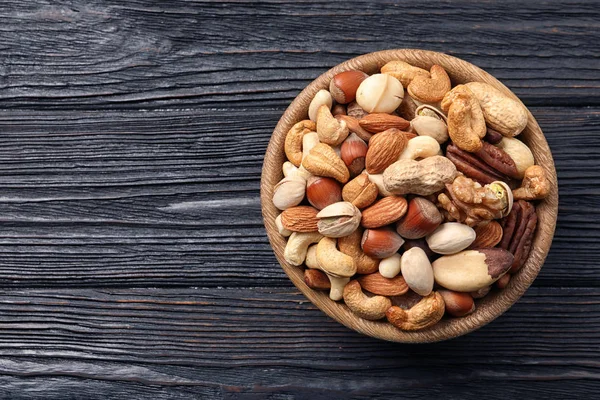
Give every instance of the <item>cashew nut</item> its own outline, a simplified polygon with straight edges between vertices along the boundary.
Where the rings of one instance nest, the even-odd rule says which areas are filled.
[[[451,90],[451,82],[449,77],[444,68],[438,65],[433,65],[430,70],[430,77],[421,74],[414,77],[407,88],[408,93],[413,99],[423,103],[435,103],[441,101],[446,93]]]
[[[487,130],[483,113],[478,101],[468,87],[464,85],[458,85],[444,96],[441,105],[443,110],[448,113],[448,132],[450,137],[456,146],[463,150],[470,152],[475,152],[481,149],[483,144],[481,139],[485,136]]]
[[[537,165],[532,165],[525,170],[524,177],[520,188],[513,191],[514,200],[537,200],[542,199],[548,196],[550,189],[550,183],[543,168]]]
[[[301,232],[293,232],[289,238],[284,251],[284,259],[292,265],[299,266],[305,261],[307,255],[308,247],[310,244],[318,242],[323,236],[317,232],[299,233]]]
[[[352,277],[356,272],[356,265],[351,257],[339,251],[336,247],[336,239],[325,237],[323,237],[317,245],[316,256],[319,267],[328,274],[339,277]]]
[[[308,268],[313,269],[317,269],[321,270],[321,269],[318,263],[316,255],[317,246],[315,243],[314,245],[310,245],[307,250],[307,252],[305,260],[305,264]]]
[[[382,296],[377,296],[369,297],[363,293],[360,283],[355,280],[348,283],[343,290],[343,296],[345,304],[356,314],[360,317],[369,320],[378,320],[383,318],[386,316],[386,312],[392,305],[391,301],[389,298]]]
[[[430,157],[437,155],[440,151],[440,146],[438,142],[433,138],[429,136],[417,136],[417,137],[410,139],[402,153],[400,155],[399,159],[409,159],[413,160],[425,158]]]
[[[281,221],[281,214],[280,214],[276,217],[275,222],[275,223],[279,233],[283,236],[285,237],[289,237],[292,233],[293,232],[283,227],[283,225]]]
[[[321,105],[327,105],[330,109],[333,103],[333,99],[329,91],[323,89],[318,91],[311,102],[309,106],[308,114],[311,121],[317,121],[317,112]]]
[[[390,75],[394,77],[400,81],[404,87],[407,87],[411,82],[417,75],[422,75],[426,77],[430,77],[430,73],[428,71],[418,67],[413,66],[403,61],[395,60],[397,61],[391,61],[385,64],[381,69],[381,73]]]
[[[445,304],[441,295],[437,292],[433,292],[425,297],[410,309],[406,310],[396,306],[390,307],[386,313],[387,320],[396,327],[402,330],[411,331],[424,329],[433,325],[439,321],[443,317],[445,310]]]
[[[335,277],[327,274],[331,284],[330,294],[329,296],[331,300],[338,301],[343,299],[343,294],[344,288],[349,282],[351,278],[345,277],[346,278]]]
[[[311,173],[306,170],[303,166],[297,167],[287,160],[282,166],[282,171],[284,175],[284,177],[288,177],[297,176],[305,179],[306,180],[312,176],[313,176]]]
[[[303,151],[302,159],[303,159],[309,154],[310,150],[316,146],[319,142],[319,138],[317,132],[308,132],[303,136],[302,141],[302,153]],[[302,168],[302,166],[299,167]]]
[[[326,105],[321,105],[317,111],[317,121],[316,128],[319,140],[324,143],[334,146],[338,146],[345,140],[349,133],[348,127],[345,121],[336,119],[332,114],[329,107]]]
[[[302,151],[303,136],[307,133],[315,130],[316,126],[315,123],[309,120],[304,120],[295,124],[288,132],[285,139],[284,150],[287,157],[295,166],[300,166],[303,154]]]
[[[331,286],[329,296],[331,300],[338,301],[342,299],[344,286],[351,280],[347,277],[342,278],[334,276],[328,274],[319,266],[316,253],[317,249],[317,245],[311,245],[308,249],[305,263],[308,268],[313,269],[317,269],[323,271],[327,276],[330,282]]]

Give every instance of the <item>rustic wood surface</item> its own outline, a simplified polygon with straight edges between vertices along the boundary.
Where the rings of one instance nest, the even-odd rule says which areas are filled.
[[[598,272],[600,207],[600,7],[594,1],[492,2],[286,1],[255,2],[112,0],[5,0],[0,3],[0,273],[0,399],[177,399],[208,398],[279,399],[386,398],[503,399],[512,398],[593,399],[600,395],[600,276]],[[552,148],[560,184],[559,222],[551,252],[537,280],[518,303],[493,323],[465,337],[430,345],[397,345],[360,336],[330,319],[306,300],[285,276],[268,243],[260,216],[259,187],[262,158],[272,131],[285,108],[310,81],[334,65],[362,53],[401,47],[443,51],[483,67],[514,91],[535,115]]]

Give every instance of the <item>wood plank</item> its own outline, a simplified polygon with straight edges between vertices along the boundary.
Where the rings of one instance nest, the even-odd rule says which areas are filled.
[[[368,395],[385,399],[400,390],[407,397],[436,393],[453,393],[458,397],[481,393],[500,384],[503,390],[492,390],[486,398],[494,399],[524,393],[557,391],[555,398],[565,398],[574,391],[588,398],[599,390],[600,293],[598,289],[562,288],[533,288],[506,314],[475,333],[447,342],[419,346],[399,345],[371,339],[352,332],[325,316],[296,291],[285,288],[254,288],[250,289],[131,289],[0,290],[0,389],[0,394],[20,390],[35,397],[35,385],[51,394],[67,388],[74,398],[109,389],[116,391],[121,397],[145,394],[152,385],[161,385],[160,398],[167,398],[172,387],[174,396],[192,395],[234,397],[239,393],[255,398],[279,398],[275,394],[323,399],[347,394],[359,398]]]
[[[0,222],[0,277],[3,286],[129,286],[133,285],[244,286],[288,285],[288,281],[274,258],[263,229],[258,194],[262,158],[272,129],[283,110],[268,108],[254,111],[251,119],[229,109],[213,110],[186,109],[131,112],[124,111],[58,112],[5,111],[0,114]],[[600,163],[597,137],[600,133],[600,108],[533,108],[553,150],[559,175],[560,205],[559,225],[549,259],[535,284],[547,286],[600,286],[595,260],[599,258],[598,242]]]
[[[63,0],[59,2],[24,2],[20,0],[4,0],[0,6],[0,108],[31,108],[73,109],[126,107],[130,108],[203,106],[210,107],[278,105],[288,102],[311,80],[337,63],[363,53],[395,47],[420,48],[447,52],[479,65],[506,83],[529,105],[600,105],[599,87],[600,9],[592,2],[581,1],[529,3],[520,1],[487,2],[484,11],[470,0],[454,1],[451,6],[380,1],[349,2],[341,1],[274,1],[266,3],[245,2],[175,1],[157,4],[141,0],[104,0],[91,3],[84,0]]]

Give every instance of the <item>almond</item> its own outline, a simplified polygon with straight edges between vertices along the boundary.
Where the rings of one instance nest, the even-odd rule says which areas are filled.
[[[282,212],[281,217],[281,222],[284,228],[294,232],[318,232],[318,220],[317,216],[318,210],[309,206],[297,206],[289,208]]]
[[[369,147],[366,156],[366,169],[369,174],[378,174],[383,172],[388,166],[397,161],[400,155],[406,146],[408,141],[406,136],[398,129],[393,128],[373,135],[369,142]]]
[[[409,288],[402,276],[397,276],[393,278],[385,278],[378,272],[371,274],[362,276],[357,279],[363,289],[376,295],[389,296],[399,296],[405,294]]]
[[[373,134],[367,131],[359,125],[359,121],[355,117],[348,115],[341,115],[339,114],[334,116],[337,120],[346,122],[346,124],[350,132],[354,133],[360,138],[366,142],[369,142]]]
[[[488,223],[484,225],[480,225],[475,228],[476,237],[474,242],[470,245],[469,249],[482,248],[488,248],[496,246],[502,240],[503,234],[503,230],[501,225],[496,221],[493,220]]]
[[[366,228],[378,228],[392,223],[397,221],[404,216],[408,207],[405,198],[398,196],[388,196],[378,201],[363,211],[362,216],[361,225]]]
[[[306,269],[304,272],[304,281],[308,287],[312,289],[319,290],[327,290],[331,288],[331,284],[326,274],[319,270],[313,269]]]
[[[385,113],[373,113],[365,116],[358,121],[361,127],[369,132],[374,133],[382,132],[389,129],[393,128],[401,130],[405,130],[410,126],[410,122],[401,117],[392,115]]]
[[[418,136],[417,135],[417,134],[410,132],[402,132],[407,139],[408,140],[412,139]]]

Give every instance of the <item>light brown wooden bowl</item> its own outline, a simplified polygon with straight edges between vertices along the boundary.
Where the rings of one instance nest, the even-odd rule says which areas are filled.
[[[347,70],[361,70],[369,74],[376,73],[387,61],[400,60],[428,70],[434,64],[439,64],[447,70],[453,85],[474,81],[487,82],[512,98],[518,99],[512,92],[490,74],[463,60],[442,53],[420,50],[402,49],[381,51],[360,56],[340,64],[318,77],[299,94],[284,113],[274,131],[265,155],[261,183],[261,199],[264,222],[270,242],[283,269],[297,288],[314,304],[332,318],[348,327],[366,335],[385,340],[405,343],[432,342],[450,339],[470,332],[485,325],[502,314],[518,300],[538,275],[550,248],[556,224],[558,204],[558,191],[555,167],[549,146],[535,118],[528,111],[528,125],[518,138],[526,143],[532,151],[536,162],[546,170],[552,184],[550,195],[536,206],[539,219],[530,255],[521,270],[511,278],[509,285],[502,291],[491,293],[483,299],[476,301],[476,311],[465,317],[444,319],[432,327],[421,331],[407,332],[399,330],[384,320],[374,322],[357,317],[343,303],[330,300],[327,293],[313,290],[306,286],[303,279],[303,268],[290,265],[283,258],[286,239],[279,235],[274,221],[279,212],[272,203],[273,188],[282,177],[282,165],[285,160],[284,149],[285,135],[294,123],[307,118],[308,105],[319,89],[328,89],[330,80],[335,74]]]

